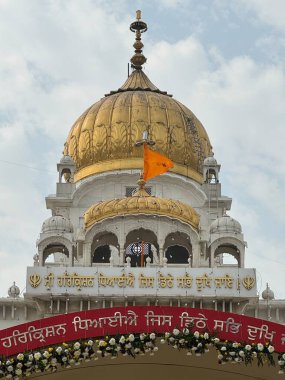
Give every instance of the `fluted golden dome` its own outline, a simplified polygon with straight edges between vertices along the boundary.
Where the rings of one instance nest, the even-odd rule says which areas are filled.
[[[199,217],[195,210],[191,206],[175,200],[150,196],[143,188],[135,193],[132,197],[128,197],[124,198],[98,202],[89,208],[84,215],[85,223],[85,228],[88,229],[96,223],[100,221],[118,216],[135,215],[150,215],[165,216],[182,221],[190,225],[197,230],[199,225]]]
[[[64,154],[69,155],[73,158],[77,168],[74,180],[78,180],[93,174],[112,170],[125,169],[141,169],[143,164],[143,150],[134,146],[135,142],[142,138],[143,131],[147,130],[150,138],[156,142],[155,150],[169,157],[174,163],[174,168],[170,171],[192,178],[197,181],[201,182],[202,164],[204,159],[210,155],[211,147],[207,134],[201,123],[188,108],[171,97],[159,91],[141,70],[135,70],[119,90],[106,96],[97,102],[81,115],[72,127],[65,145]]]
[[[136,33],[135,53],[131,60],[134,70],[123,85],[116,91],[112,91],[85,111],[74,124],[65,143],[64,154],[72,157],[76,165],[75,181],[97,173],[114,170],[125,169],[141,169],[143,164],[143,149],[134,147],[137,140],[141,140],[143,131],[148,131],[148,137],[156,143],[155,150],[169,157],[174,163],[174,168],[170,171],[192,178],[198,182],[202,182],[202,165],[204,160],[211,153],[211,146],[206,132],[201,123],[189,109],[166,93],[161,91],[153,84],[142,70],[142,65],[147,61],[142,52],[141,33],[147,30],[147,24],[140,20],[141,14],[138,10],[136,22],[132,23],[130,29]]]

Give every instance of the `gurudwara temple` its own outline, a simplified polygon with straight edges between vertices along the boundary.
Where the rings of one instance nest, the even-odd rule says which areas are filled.
[[[38,252],[31,259],[32,265],[27,267],[26,288],[23,298],[15,282],[9,289],[7,297],[0,298],[0,361],[0,377],[11,378],[44,375],[63,378],[80,376],[79,372],[74,373],[72,364],[81,365],[82,376],[116,376],[120,379],[131,371],[139,379],[150,371],[149,377],[156,376],[189,378],[190,374],[206,379],[275,379],[279,371],[263,363],[274,360],[281,375],[284,368],[285,334],[285,300],[277,300],[268,285],[259,298],[257,290],[255,268],[246,268],[245,261],[247,245],[241,224],[231,216],[232,198],[223,194],[220,178],[221,165],[216,159],[205,128],[189,108],[166,91],[155,86],[142,69],[146,62],[143,51],[142,34],[147,31],[147,25],[141,18],[141,12],[137,11],[136,20],[129,26],[135,37],[130,73],[120,88],[111,90],[82,113],[72,126],[64,144],[64,152],[57,165],[58,181],[55,185],[55,194],[46,196],[46,206],[51,216],[39,226],[40,234],[36,243]],[[263,369],[252,363],[252,357],[264,364]],[[219,366],[229,361],[236,362],[236,366]],[[118,359],[111,362],[108,357]]]

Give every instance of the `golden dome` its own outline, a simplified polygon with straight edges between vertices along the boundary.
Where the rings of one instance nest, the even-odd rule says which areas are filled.
[[[106,96],[92,106],[80,116],[73,126],[65,144],[64,154],[72,157],[76,165],[77,170],[75,176],[75,181],[90,175],[111,170],[126,169],[141,169],[143,164],[143,149],[134,147],[135,142],[142,138],[143,131],[147,130],[150,139],[156,142],[155,150],[171,159],[174,163],[174,168],[170,171],[192,178],[201,183],[202,165],[203,161],[211,153],[211,146],[206,132],[201,123],[189,109],[171,97],[158,90],[141,70],[135,70],[119,90]]]
[[[152,215],[165,216],[182,221],[190,225],[197,230],[199,225],[199,217],[195,210],[189,205],[183,203],[177,200],[162,198],[151,196],[142,188],[131,197],[98,202],[89,208],[84,215],[85,223],[85,228],[88,229],[96,223],[104,220],[118,216],[135,215]]]
[[[161,91],[153,84],[142,70],[142,65],[147,60],[142,53],[141,33],[147,31],[147,26],[140,18],[140,10],[136,21],[132,23],[130,29],[136,33],[135,54],[131,59],[133,71],[124,84],[116,91],[112,91],[85,111],[74,124],[65,143],[64,154],[72,157],[76,165],[75,181],[97,173],[114,170],[127,169],[141,169],[143,164],[143,149],[134,147],[136,141],[141,140],[144,131],[148,131],[148,137],[156,143],[155,150],[171,159],[174,163],[174,167],[171,171],[194,179],[202,183],[202,165],[204,160],[211,153],[211,146],[206,132],[201,123],[189,109],[166,93]]]

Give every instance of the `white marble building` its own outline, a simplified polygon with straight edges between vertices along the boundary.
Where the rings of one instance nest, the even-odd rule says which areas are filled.
[[[51,217],[43,222],[37,245],[38,254],[34,256],[34,265],[27,268],[27,287],[24,297],[19,297],[19,289],[15,284],[11,287],[7,298],[0,298],[0,328],[61,313],[122,305],[177,305],[226,311],[268,319],[281,323],[285,323],[285,300],[275,300],[273,292],[267,287],[260,300],[256,288],[255,268],[245,268],[246,243],[240,223],[230,216],[231,198],[222,195],[222,185],[219,180],[220,164],[216,161],[206,131],[194,114],[186,107],[165,92],[158,89],[143,72],[142,67],[146,60],[142,52],[141,33],[148,29],[139,16],[130,29],[136,33],[135,53],[131,59],[133,71],[119,90],[112,91],[86,110],[73,125],[65,145],[64,155],[56,166],[59,174],[55,195],[46,196],[46,206],[51,212]],[[139,180],[143,164],[143,146],[136,147],[136,142],[141,140],[144,130],[149,137],[142,142],[155,144],[152,149],[170,158],[174,164],[173,169],[144,183]]]

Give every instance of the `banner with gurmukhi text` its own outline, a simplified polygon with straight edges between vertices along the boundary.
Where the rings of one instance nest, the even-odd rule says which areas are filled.
[[[271,342],[274,346],[276,351],[285,351],[285,326],[275,323],[259,319],[236,314],[204,309],[199,309],[184,307],[138,306],[132,307],[117,307],[91,310],[60,315],[27,323],[6,329],[0,331],[0,355],[9,356],[21,352],[70,341],[111,335],[146,332],[165,333],[175,328],[182,329],[188,326],[192,322],[194,331],[214,333],[222,340],[235,341],[245,343],[262,343]]]

